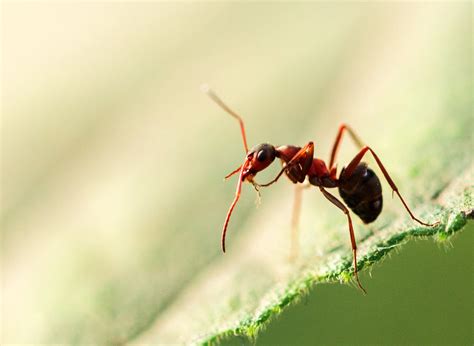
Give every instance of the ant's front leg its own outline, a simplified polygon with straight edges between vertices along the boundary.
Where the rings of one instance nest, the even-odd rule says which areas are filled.
[[[303,183],[312,164],[314,155],[314,146],[313,142],[310,142],[294,154],[294,151],[298,149],[294,147],[281,147],[276,149],[278,153],[277,157],[278,157],[284,162],[284,166],[276,177],[268,183],[259,185],[253,182],[255,188],[269,186],[277,181],[285,171],[291,181],[296,184],[299,183]],[[290,253],[289,260],[294,261],[298,255],[299,250],[298,241],[298,231],[302,189],[309,187],[310,185],[305,186],[297,185],[295,187],[295,194],[292,213],[291,224],[291,234]]]
[[[285,151],[286,149],[277,149],[278,153],[277,157],[278,157],[285,162],[283,167],[276,177],[271,181],[265,184],[256,184],[260,187],[265,187],[269,186],[278,181],[282,174],[286,172],[289,178],[295,183],[300,183],[304,182],[304,181],[313,161],[314,153],[314,142],[309,142],[295,154],[290,158],[288,158]]]
[[[302,197],[303,188],[304,190],[312,186],[309,184],[300,185],[296,184],[294,190],[294,196],[292,212],[291,223],[291,233],[290,252],[289,259],[291,263],[298,257],[299,251],[299,226]]]

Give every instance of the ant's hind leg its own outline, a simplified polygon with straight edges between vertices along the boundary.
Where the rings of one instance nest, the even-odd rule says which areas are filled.
[[[382,172],[385,178],[389,184],[392,189],[393,193],[396,193],[399,198],[412,219],[422,225],[432,227],[438,225],[439,221],[432,224],[426,223],[416,218],[412,212],[399,192],[397,187],[390,176],[379,158],[373,150],[370,147],[366,146],[360,150],[360,151],[349,164],[345,169],[340,179],[348,179],[353,173],[365,154],[370,151]]]

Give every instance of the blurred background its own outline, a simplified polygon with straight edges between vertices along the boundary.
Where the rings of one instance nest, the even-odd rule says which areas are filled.
[[[238,125],[198,90],[202,82],[211,85],[230,106],[245,117],[249,146],[263,142],[302,145],[313,139],[317,156],[327,160],[339,123],[349,122],[366,142],[375,148],[411,204],[425,217],[440,203],[425,204],[472,164],[472,3],[388,3],[82,3],[56,4],[2,2],[2,119],[1,128],[2,337],[3,343],[74,343],[177,342],[216,332],[258,309],[257,299],[288,281],[306,265],[319,269],[329,248],[342,257],[350,253],[345,219],[315,191],[305,193],[301,224],[302,260],[295,268],[286,263],[292,190],[286,180],[264,191],[262,203],[256,210],[254,191],[247,185],[231,221],[228,238],[229,254],[223,257],[219,246],[221,226],[235,190],[235,179],[224,183],[222,178],[240,164],[244,156]],[[353,288],[331,285],[324,288],[333,299],[348,302],[345,308],[352,321],[340,327],[349,335],[369,324],[373,336],[386,330],[377,326],[382,317],[363,309],[363,302],[394,295],[420,272],[415,262],[448,261],[452,253],[466,277],[456,282],[460,296],[428,288],[424,291],[435,300],[461,299],[471,306],[472,278],[472,251],[423,250],[415,243],[408,261],[388,261],[373,272],[394,279],[393,270],[402,272],[391,285],[372,284],[368,274],[362,278],[376,298],[362,296]],[[388,185],[384,185],[387,203],[381,219],[369,228],[357,222],[356,233],[362,238],[393,225],[411,225],[397,200],[389,199]],[[330,321],[342,311],[317,304],[305,309]],[[269,332],[260,340],[274,343],[296,325],[282,320],[273,340]],[[340,150],[339,168],[356,154],[355,147],[347,139]],[[470,312],[462,312],[449,321],[457,331]],[[312,324],[308,342],[328,327],[319,323]],[[443,281],[440,270],[429,277],[429,287]],[[258,178],[263,182],[279,171],[277,165]],[[305,326],[304,313],[296,309],[300,324]],[[473,238],[461,235],[454,247]],[[421,296],[415,294],[407,301],[417,302]],[[416,314],[420,307],[405,313]]]

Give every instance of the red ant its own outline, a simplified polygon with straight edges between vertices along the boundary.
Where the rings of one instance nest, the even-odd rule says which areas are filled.
[[[246,156],[242,165],[225,177],[226,179],[238,173],[239,177],[234,199],[227,213],[223,227],[221,243],[223,252],[225,252],[225,238],[230,217],[241,193],[242,181],[249,181],[258,192],[260,187],[267,187],[276,182],[284,173],[294,184],[302,183],[308,178],[309,184],[317,186],[326,198],[338,208],[347,216],[353,255],[354,274],[359,288],[366,293],[358,277],[357,258],[357,249],[351,217],[348,208],[338,199],[325,189],[330,188],[338,188],[340,195],[349,208],[366,224],[373,222],[381,212],[383,204],[381,183],[379,179],[373,170],[368,168],[367,164],[361,161],[367,151],[371,153],[393,191],[397,194],[405,208],[413,220],[424,226],[436,226],[439,222],[432,224],[425,223],[415,217],[398,190],[398,189],[377,155],[369,146],[365,146],[351,128],[345,124],[340,125],[330,156],[329,166],[322,160],[314,157],[314,145],[311,141],[303,147],[288,145],[276,147],[267,143],[260,144],[249,150],[247,144],[244,124],[242,118],[225,104],[209,87],[204,85],[201,89],[224,110],[239,121]],[[344,132],[348,133],[357,146],[361,148],[359,152],[352,160],[347,167],[343,168],[337,178],[337,169],[335,163],[336,155]],[[281,159],[282,169],[274,179],[265,184],[259,184],[254,181],[256,174],[269,166],[276,158]],[[299,211],[300,194],[297,191],[292,224],[295,230]]]

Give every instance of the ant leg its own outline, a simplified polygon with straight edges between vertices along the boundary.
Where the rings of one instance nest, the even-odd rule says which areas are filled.
[[[357,248],[352,222],[349,211],[345,205],[321,186],[319,186],[321,191],[326,198],[343,212],[347,216],[348,220],[350,237],[351,241],[353,256],[354,274],[358,285],[361,290],[366,294],[367,292],[363,287],[359,279],[358,273],[357,260]]]
[[[300,213],[301,207],[302,193],[303,189],[309,188],[312,185],[295,185],[295,190],[291,221],[291,236],[290,253],[289,260],[294,261],[298,257],[299,249],[299,227]]]
[[[370,151],[382,172],[385,178],[391,187],[393,192],[397,194],[405,208],[413,220],[424,226],[436,226],[440,221],[431,224],[423,222],[414,216],[412,212],[399,192],[397,187],[393,181],[379,158],[373,150],[370,147],[366,146],[361,149],[361,150],[354,158],[346,168],[343,173],[342,178],[346,179],[350,177],[362,159],[365,154]]]
[[[302,148],[286,163],[278,174],[273,180],[268,183],[264,184],[258,184],[259,187],[265,187],[269,186],[278,181],[282,174],[290,168],[299,164],[303,167],[298,171],[299,178],[302,178],[300,182],[303,182],[305,178],[307,173],[311,167],[314,155],[314,142],[310,142]]]
[[[267,187],[278,181],[287,168],[287,166],[286,166],[282,168],[282,169],[275,178],[271,181],[265,184],[258,184],[259,187]]]
[[[356,145],[360,148],[364,147],[363,143],[360,139],[355,133],[352,129],[352,128],[347,125],[343,123],[343,124],[340,125],[331,153],[329,164],[329,170],[330,172],[333,168],[333,164],[334,166],[335,159],[344,131],[347,131],[352,139]]]

